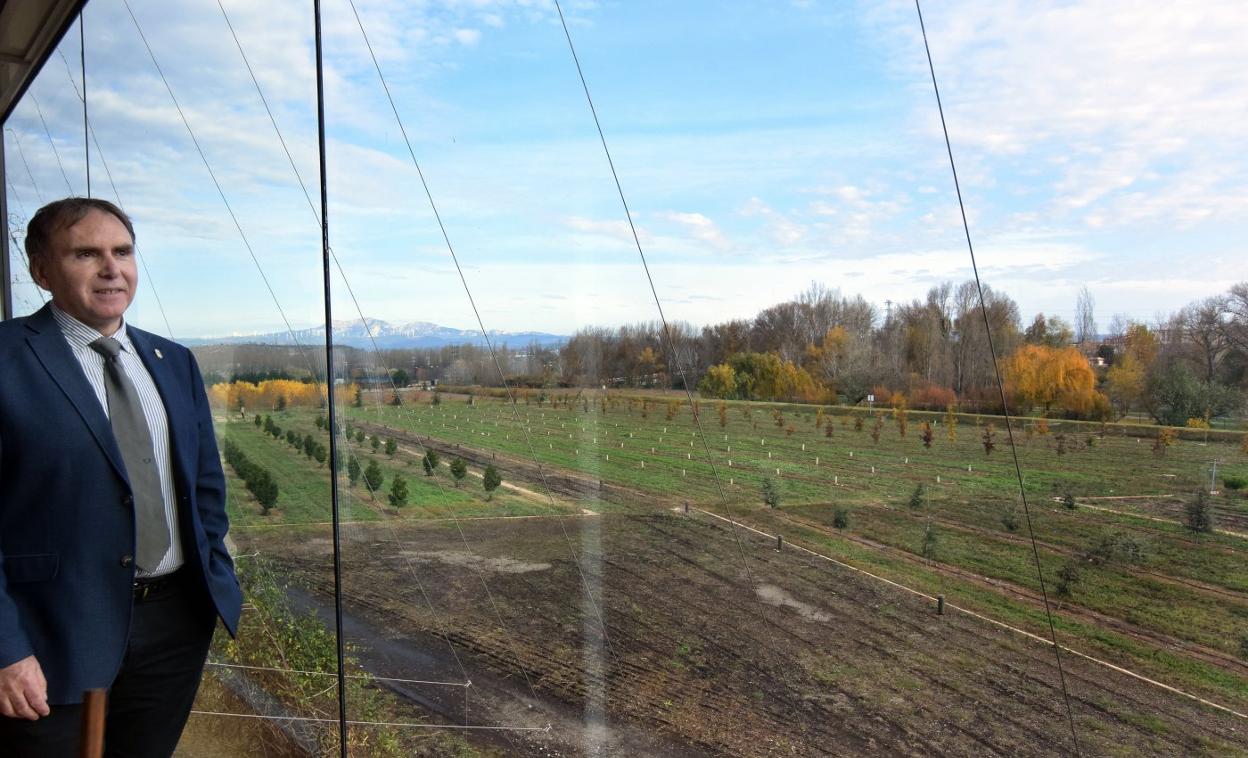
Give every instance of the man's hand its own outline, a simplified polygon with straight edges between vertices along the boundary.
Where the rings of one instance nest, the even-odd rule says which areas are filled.
[[[47,687],[46,680],[37,659],[32,655],[0,669],[0,714],[7,717],[34,720],[49,715],[50,711],[47,701]]]

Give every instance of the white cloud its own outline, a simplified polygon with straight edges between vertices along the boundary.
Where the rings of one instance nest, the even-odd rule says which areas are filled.
[[[453,35],[457,42],[466,46],[474,46],[479,43],[481,36],[480,29],[462,28],[454,30]]]
[[[1243,155],[1248,145],[1242,126],[1248,119],[1248,47],[1248,17],[1241,2],[1221,0],[1181,3],[1098,0],[1076,4],[987,0],[950,6],[930,5],[925,18],[952,139],[960,160],[998,160],[995,173],[1038,165],[1055,174],[1049,211],[1055,218],[1087,217],[1094,226],[1185,223],[1232,217],[1243,205],[1221,201],[1228,194],[1239,195],[1248,178],[1239,161],[1234,172],[1218,171],[1231,156]],[[930,85],[913,5],[899,1],[883,11],[869,5],[866,11],[898,32],[897,61],[904,61],[927,130],[940,134],[930,100]],[[1143,180],[1159,171],[1168,174],[1175,166],[1186,167],[1188,189],[1181,206],[1157,207],[1147,219],[1119,215],[1123,198]]]

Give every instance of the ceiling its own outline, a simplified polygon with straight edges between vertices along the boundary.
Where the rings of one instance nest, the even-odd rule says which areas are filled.
[[[7,121],[9,115],[62,37],[77,17],[86,0],[0,0],[0,122]]]

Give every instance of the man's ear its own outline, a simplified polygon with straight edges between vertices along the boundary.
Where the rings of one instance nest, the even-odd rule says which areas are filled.
[[[29,264],[28,269],[31,276],[35,283],[41,288],[50,292],[51,290],[46,278],[44,268],[46,253],[29,257]]]

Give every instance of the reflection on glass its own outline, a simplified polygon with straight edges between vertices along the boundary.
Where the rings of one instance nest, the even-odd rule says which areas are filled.
[[[972,278],[913,9],[752,8],[562,7],[613,158],[609,167],[554,8],[326,6],[334,363],[326,370],[309,10],[197,6],[166,14],[154,4],[97,2],[87,28],[93,185],[139,218],[145,283],[134,317],[194,346],[209,389],[230,482],[231,533],[248,602],[238,640],[218,639],[185,744],[187,754],[336,754],[339,748],[330,479],[340,488],[348,751],[360,755],[1069,754],[1139,755],[1245,754],[1244,520],[1248,451],[1243,419],[1248,293],[1225,243],[1242,224],[1223,201],[1243,172],[1218,65],[1160,48],[1125,74],[1109,52],[1156,48],[1102,9],[1018,9],[1010,15],[928,16],[928,30],[985,285]],[[86,191],[77,46],[65,42],[5,126],[6,186],[13,244],[29,214],[54,193]],[[1119,77],[1167,82],[1171,66],[1185,68],[1184,110],[1209,115],[1158,126],[1136,114],[1174,105]],[[1113,39],[1059,39],[1083,52],[1076,72],[1029,53],[1056,47],[1059,30],[1105,28]],[[16,243],[10,250],[16,311],[30,313],[42,303]],[[1243,64],[1241,50],[1206,24],[1183,41]],[[184,112],[180,117],[137,35],[141,25]],[[611,168],[633,213],[626,219]]]

